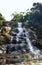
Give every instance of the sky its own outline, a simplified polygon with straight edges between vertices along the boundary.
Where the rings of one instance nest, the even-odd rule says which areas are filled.
[[[31,8],[34,2],[41,2],[42,4],[42,0],[0,0],[0,14],[1,12],[7,21],[10,20],[11,20],[12,16],[11,14],[15,12],[25,12],[26,10]]]

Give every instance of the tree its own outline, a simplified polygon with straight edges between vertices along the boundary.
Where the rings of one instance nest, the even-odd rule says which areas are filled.
[[[2,27],[3,23],[5,20],[2,14],[0,12],[0,29]]]
[[[23,14],[19,13],[15,13],[15,15],[13,12],[12,16],[13,14],[13,19],[12,20],[16,22],[22,21],[23,17]]]
[[[33,7],[31,8],[30,19],[32,23],[33,27],[37,29],[36,33],[37,33],[38,36],[39,34],[38,39],[39,37],[42,38],[42,4],[40,3],[33,3]]]
[[[13,17],[11,21],[13,21],[11,25],[12,28],[17,26],[17,23],[21,21],[22,23],[23,21],[23,14],[19,13],[15,12],[17,13],[13,13],[12,15]]]

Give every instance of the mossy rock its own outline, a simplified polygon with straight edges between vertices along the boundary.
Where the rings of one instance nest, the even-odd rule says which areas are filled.
[[[0,45],[5,44],[10,44],[10,42],[11,36],[9,35],[2,36],[1,34],[0,39]]]

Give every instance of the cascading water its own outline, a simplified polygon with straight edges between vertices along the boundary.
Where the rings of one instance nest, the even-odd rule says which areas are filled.
[[[41,51],[36,49],[35,49],[32,44],[29,38],[28,37],[26,30],[24,29],[25,30],[26,40],[28,46],[30,51],[34,54],[37,54]],[[18,37],[19,36],[22,34],[24,34],[22,26],[22,25],[21,21],[19,24],[18,22],[18,27],[19,33],[17,35],[17,40],[19,40]]]
[[[22,33],[23,35],[23,31],[22,24],[21,22],[19,23],[18,24],[18,29],[19,33],[17,34],[16,38],[17,42],[19,39],[18,38]]]
[[[26,36],[26,40],[28,44],[28,46],[30,50],[30,52],[34,53],[32,54],[36,54],[40,53],[40,50],[34,47],[33,46],[30,40],[27,36],[27,33],[25,31]]]
[[[13,33],[13,35],[11,39],[11,42],[9,43],[12,43],[8,45],[8,49],[9,47],[8,52],[11,54],[16,54],[27,53],[29,51],[34,54],[37,54],[41,51],[37,49],[35,49],[35,46],[34,48],[29,38],[29,32],[27,35],[27,32],[25,28],[26,27],[22,27],[22,23],[20,21],[18,24],[17,31],[18,29],[18,33],[14,34],[14,30]],[[22,37],[22,41],[21,39]],[[14,40],[14,38],[15,38],[15,39]]]
[[[26,40],[28,44],[28,46],[31,52],[34,52],[33,46],[32,46],[31,42],[27,36],[26,34]]]

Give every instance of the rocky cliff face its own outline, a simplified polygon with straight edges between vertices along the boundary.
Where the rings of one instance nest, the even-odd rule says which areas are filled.
[[[33,45],[37,47],[42,50],[42,39],[38,39],[37,35],[36,35],[35,31],[31,30],[32,29],[27,29],[27,30],[29,33],[29,37],[31,40]]]

